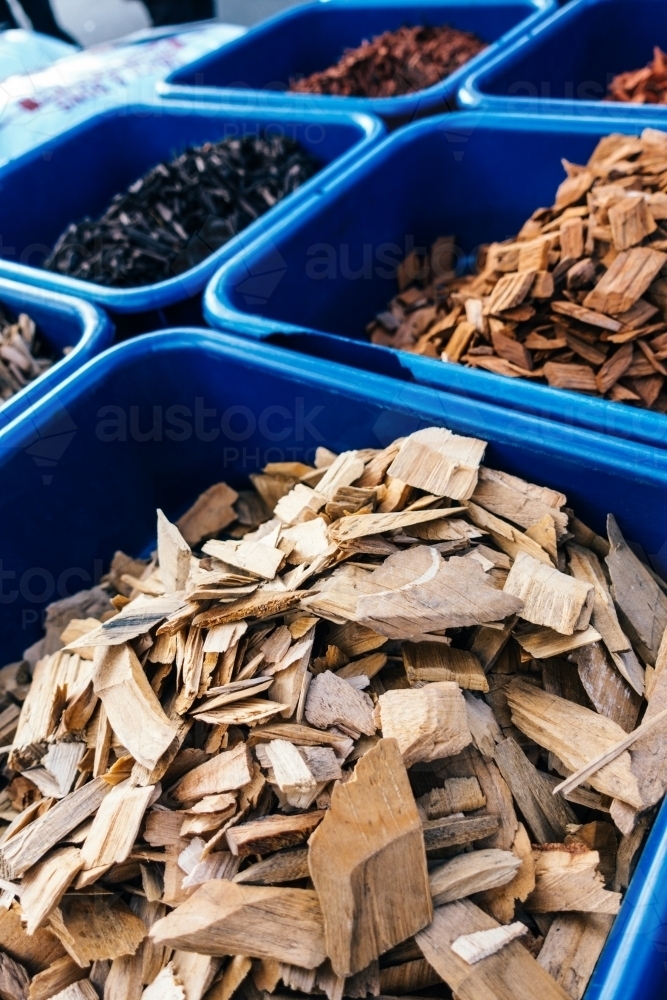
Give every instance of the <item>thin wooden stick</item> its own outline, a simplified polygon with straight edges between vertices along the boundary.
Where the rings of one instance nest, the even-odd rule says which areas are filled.
[[[598,770],[615,759],[641,737],[651,730],[660,722],[667,718],[667,709],[664,709],[648,721],[643,723],[631,733],[575,772],[562,782],[554,787],[553,794],[560,793],[565,796],[585,781]]]

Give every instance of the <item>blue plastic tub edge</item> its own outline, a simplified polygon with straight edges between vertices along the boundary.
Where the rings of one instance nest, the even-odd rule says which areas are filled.
[[[212,328],[231,330],[240,336],[286,344],[292,341],[294,350],[358,367],[378,371],[382,374],[537,415],[544,418],[579,426],[600,433],[624,437],[661,449],[667,448],[667,416],[559,389],[452,365],[348,337],[239,310],[229,300],[225,289],[235,286],[242,276],[252,275],[253,255],[264,251],[294,224],[306,222],[322,196],[346,190],[359,178],[370,174],[386,148],[408,144],[416,136],[441,127],[453,140],[458,133],[463,139],[479,125],[516,130],[560,130],[564,125],[576,132],[585,132],[593,126],[602,136],[611,128],[611,122],[593,115],[561,116],[530,113],[512,114],[494,110],[476,109],[435,117],[415,123],[389,135],[352,164],[341,170],[312,198],[297,207],[294,212],[245,246],[243,253],[230,258],[209,281],[203,297],[204,317]],[[642,126],[630,117],[614,120],[613,128],[635,132]],[[276,244],[275,270],[277,274],[285,263]],[[657,127],[655,116],[649,121]]]
[[[570,29],[575,27],[578,14],[581,10],[598,5],[601,0],[571,0],[532,26],[529,32],[509,40],[500,53],[495,53],[482,66],[466,67],[468,71],[457,93],[457,103],[462,110],[485,109],[489,111],[520,112],[538,108],[545,113],[553,115],[589,115],[613,118],[626,118],[629,113],[640,121],[660,115],[659,105],[646,105],[608,101],[571,100],[563,98],[519,98],[484,93],[484,84],[499,66],[510,64],[517,57],[521,57],[554,26],[567,26],[571,21]],[[667,128],[667,119],[662,125]]]
[[[393,98],[367,98],[293,94],[289,92],[225,87],[200,87],[177,82],[177,78],[185,72],[192,72],[210,63],[222,48],[178,69],[156,85],[156,92],[160,97],[170,100],[188,100],[207,103],[224,101],[238,105],[255,104],[269,108],[292,108],[315,109],[322,113],[335,109],[341,111],[357,110],[377,115],[389,123],[403,123],[429,114],[436,110],[450,110],[455,105],[458,89],[463,84],[472,68],[481,68],[498,53],[502,53],[511,42],[524,36],[553,11],[558,9],[557,0],[525,0],[527,16],[462,67],[437,84],[416,93]],[[351,0],[312,0],[269,18],[239,38],[224,45],[226,51],[233,52],[245,38],[246,45],[250,34],[255,37],[269,36],[275,25],[298,19],[304,9],[326,3],[330,5]],[[468,0],[470,6],[501,5],[505,0]],[[400,0],[389,0],[389,4],[400,5]]]
[[[107,315],[93,304],[65,295],[48,291],[6,279],[0,278],[0,307],[5,304],[15,311],[20,310],[29,313],[32,305],[71,318],[72,326],[79,328],[79,335],[77,340],[72,349],[41,375],[0,405],[0,427],[8,425],[20,415],[30,409],[35,402],[49,393],[89,360],[109,346],[113,340],[114,328]]]
[[[114,107],[89,118],[0,167],[0,181],[4,172],[21,170],[22,165],[43,157],[48,150],[60,142],[85,131],[95,121],[121,114],[174,114],[183,113],[243,120],[252,119],[253,125],[274,124],[278,115],[283,122],[311,123],[315,127],[338,124],[356,127],[360,138],[350,149],[323,168],[294,192],[278,203],[199,264],[181,275],[150,285],[133,288],[113,288],[10,261],[0,257],[0,276],[93,302],[114,313],[141,313],[163,308],[199,294],[222,263],[240,251],[246,242],[260,235],[280,220],[292,214],[302,202],[311,196],[343,169],[379,141],[386,133],[386,127],[380,119],[367,113],[332,111],[325,115],[302,109],[266,109],[219,104],[203,106],[184,101],[169,103],[157,101],[153,104],[136,104],[123,108]]]
[[[641,977],[641,986],[638,990],[638,969],[647,972],[647,962],[656,951],[664,954],[667,929],[667,896],[665,882],[667,878],[667,801],[663,801],[639,860],[611,932],[584,996],[584,1000],[656,1000],[665,996],[665,984],[664,962],[656,963],[649,974]]]
[[[338,364],[324,365],[316,360],[267,346],[249,352],[249,343],[231,335],[196,329],[177,329],[153,334],[115,346],[101,357],[92,360],[0,433],[0,469],[17,450],[27,447],[39,434],[39,429],[94,383],[96,374],[119,363],[124,355],[142,357],[162,351],[191,345],[236,359],[256,369],[290,376],[302,383],[321,385],[332,391],[381,404],[386,409],[388,394],[394,391],[392,382],[381,376],[357,372]],[[584,1000],[662,1000],[666,979],[664,964],[659,958],[667,920],[667,804],[663,803],[642,853],[611,934],[595,969]],[[653,449],[629,445],[582,430],[566,428],[514,412],[508,422],[497,408],[411,386],[402,386],[394,404],[422,421],[446,422],[455,415],[457,430],[484,436],[485,428],[493,431],[493,439],[499,442],[527,434],[525,448],[553,453],[567,448],[569,454],[576,454],[587,473],[594,473],[596,468],[614,466],[620,475],[667,489],[667,462]]]
[[[7,455],[24,447],[26,435],[34,433],[31,429],[48,419],[49,409],[55,401],[62,408],[80,392],[80,386],[101,367],[114,365],[118,357],[191,347],[195,337],[198,348],[226,354],[268,373],[297,374],[302,381],[386,404],[387,399],[420,417],[427,411],[443,420],[451,419],[448,414],[455,413],[460,432],[507,444],[521,440],[523,449],[543,455],[568,453],[588,472],[614,467],[621,475],[665,490],[667,508],[667,456],[660,449],[608,436],[581,427],[572,427],[516,410],[507,412],[489,402],[445,392],[438,392],[427,386],[397,382],[383,375],[358,370],[344,364],[322,360],[265,344],[260,346],[236,335],[236,330],[212,330],[200,328],[174,328],[153,333],[113,346],[100,357],[93,358],[62,382],[10,424],[0,430],[0,464]],[[667,560],[662,572],[667,573]]]

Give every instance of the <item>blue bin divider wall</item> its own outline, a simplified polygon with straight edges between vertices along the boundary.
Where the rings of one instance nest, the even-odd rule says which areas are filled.
[[[157,89],[162,96],[207,101],[223,101],[267,107],[314,108],[323,113],[336,109],[377,114],[392,126],[456,107],[455,94],[472,68],[482,66],[513,37],[522,37],[550,11],[557,8],[552,0],[423,0],[414,3],[403,0],[316,0],[286,11],[249,30],[247,34],[203,58],[172,73]],[[290,80],[324,69],[338,61],[345,50],[388,30],[395,30],[404,25],[447,25],[478,34],[489,47],[439,83],[420,92],[389,98],[341,97],[286,92]]]
[[[183,102],[149,104],[115,108],[91,118],[0,168],[0,275],[58,291],[73,294],[103,306],[115,316],[120,335],[165,327],[176,318],[201,322],[201,291],[217,268],[243,245],[242,240],[256,236],[278,219],[287,215],[340,168],[374,143],[386,132],[381,122],[367,115],[334,112],[324,115],[307,112],[194,106]],[[263,132],[295,138],[324,164],[324,169],[250,225],[247,229],[189,271],[152,285],[130,288],[109,287],[43,270],[40,265],[68,224],[103,212],[113,197],[153,166],[182,152],[187,146]]]
[[[115,330],[105,313],[91,304],[68,296],[48,292],[9,280],[0,278],[0,309],[7,319],[14,320],[24,311],[35,321],[41,338],[57,357],[56,362],[38,378],[30,382],[17,393],[0,404],[0,427],[7,425],[87,361],[110,345]],[[63,353],[64,348],[71,348],[67,353]]]
[[[548,114],[608,115],[612,117],[636,116],[638,120],[663,115],[664,128],[667,124],[667,109],[662,105],[603,101],[612,78],[622,72],[640,69],[652,60],[654,45],[667,50],[667,7],[662,0],[573,0],[534,27],[531,32],[513,40],[482,66],[470,68],[458,95],[459,106],[465,109],[479,107],[497,111],[538,111]]]
[[[222,479],[239,488],[267,461],[290,459],[312,461],[318,444],[335,449],[386,445],[396,437],[433,424],[488,440],[485,463],[565,492],[577,515],[602,532],[607,512],[614,511],[627,537],[664,572],[667,562],[667,456],[659,450],[552,423],[517,412],[504,412],[486,403],[411,385],[263,345],[249,352],[247,340],[205,330],[171,330],[149,335],[118,345],[86,365],[0,433],[0,469],[4,486],[0,494],[0,641],[6,661],[16,657],[40,635],[42,610],[49,602],[92,585],[107,567],[116,548],[132,554],[148,553],[155,545],[155,509],[160,505],[171,518],[179,516],[203,489]],[[586,1000],[657,1000],[665,995],[664,935],[667,922],[667,808],[663,805],[588,991]],[[50,454],[53,460],[46,476],[41,460]]]
[[[481,244],[512,237],[537,206],[552,204],[558,184],[564,179],[561,157],[585,163],[600,137],[612,130],[610,120],[469,112],[427,119],[391,135],[300,207],[292,217],[254,241],[215,275],[205,292],[205,316],[212,326],[230,327],[243,336],[272,340],[302,351],[571,424],[667,448],[667,416],[519,379],[511,379],[368,343],[363,329],[396,293],[395,266],[414,246],[426,248],[439,236],[455,234],[461,268],[470,262]],[[636,135],[637,122],[627,119],[614,121],[612,129]]]

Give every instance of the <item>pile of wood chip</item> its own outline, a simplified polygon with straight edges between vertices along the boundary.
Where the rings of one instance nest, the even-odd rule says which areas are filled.
[[[337,64],[305,78],[291,81],[289,90],[294,92],[363,97],[394,97],[422,90],[434,85],[457,70],[486,47],[485,43],[474,34],[446,26],[436,27],[403,27],[395,31],[388,31],[361,44],[357,49],[348,49]]]
[[[609,83],[607,100],[622,102],[628,102],[646,104],[667,104],[667,55],[658,47],[654,47],[654,59],[644,68],[619,74]]]
[[[20,314],[16,322],[12,323],[0,313],[0,402],[10,398],[52,366],[54,362],[53,358],[46,355],[45,345],[37,334],[35,323],[26,313]]]
[[[563,162],[568,177],[559,185],[553,207],[536,209],[515,238],[488,246],[480,257],[481,272],[457,278],[454,263],[455,237],[440,238],[426,258],[414,252],[398,267],[398,294],[367,328],[373,342],[511,377],[529,378],[558,387],[667,412],[667,392],[663,391],[667,369],[667,281],[664,270],[667,260],[667,133],[646,128],[640,137],[612,134],[601,139],[586,166]]]
[[[321,164],[293,139],[280,136],[247,136],[241,139],[228,139],[191,149],[169,162],[159,164],[116,197],[98,220],[88,218],[67,227],[43,265],[48,270],[109,286],[134,287],[169,279],[196,266],[316,173]]]
[[[667,600],[664,583],[634,555],[610,514],[607,542],[575,518],[561,493],[482,465],[486,442],[428,427],[377,451],[317,452],[315,466],[276,462],[251,478],[256,492],[237,493],[222,482],[210,488],[175,525],[158,510],[156,558],[141,562],[118,552],[102,585],[50,606],[31,684],[22,663],[0,670],[5,767],[0,802],[5,828],[0,843],[0,995],[11,1000],[219,1000],[324,995],[330,1000],[413,994],[486,1000],[504,998],[554,1000],[580,999],[609,931],[667,777]]]

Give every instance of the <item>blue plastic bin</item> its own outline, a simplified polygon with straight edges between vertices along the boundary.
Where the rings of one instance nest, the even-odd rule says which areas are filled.
[[[204,303],[206,318],[213,327],[232,328],[244,336],[267,339],[310,353],[405,380],[412,380],[501,405],[602,432],[667,448],[667,418],[662,414],[476,370],[370,344],[363,330],[396,293],[395,266],[413,247],[428,247],[439,235],[456,234],[462,268],[481,244],[512,237],[537,206],[552,204],[556,188],[565,175],[560,160],[586,161],[600,137],[611,131],[609,120],[484,113],[464,113],[428,119],[393,134],[301,207],[289,220],[275,227],[220,270],[207,287]],[[613,129],[636,134],[638,125],[629,119],[614,122]]]
[[[92,305],[65,295],[56,294],[0,278],[0,309],[8,319],[15,320],[21,312],[27,313],[36,323],[39,333],[58,359],[51,367],[9,399],[0,403],[0,427],[7,425],[86,362],[111,344],[115,330],[105,313]],[[71,349],[64,355],[65,348]]]
[[[435,112],[454,109],[456,92],[472,68],[483,65],[506,45],[508,32],[521,37],[557,6],[553,0],[422,0],[413,4],[404,0],[316,0],[283,12],[261,24],[216,51],[172,73],[157,89],[162,96],[211,101],[230,101],[269,107],[313,108],[325,114],[334,109],[378,114],[392,127]],[[489,46],[467,64],[437,84],[422,91],[393,98],[367,98],[287,93],[290,80],[325,69],[339,60],[346,48],[355,48],[365,40],[402,25],[447,25],[478,34]]]
[[[113,197],[161,160],[172,158],[191,145],[263,132],[294,138],[321,160],[325,168],[252,224],[243,232],[243,239],[253,238],[293,209],[337,170],[377,141],[385,130],[381,122],[367,115],[332,112],[326,115],[304,112],[231,108],[224,106],[196,107],[188,103],[159,103],[115,108],[93,117],[0,168],[0,275],[84,298],[108,309],[116,318],[119,335],[156,329],[177,322],[201,322],[201,291],[218,267],[243,245],[238,235],[193,269],[156,284],[133,288],[111,288],[40,269],[42,262],[68,224],[103,212]]]
[[[608,85],[617,74],[642,68],[652,59],[654,45],[667,50],[667,6],[663,0],[573,0],[534,27],[530,33],[515,39],[480,67],[470,68],[459,94],[459,103],[462,108],[483,107],[490,110],[519,111],[537,110],[551,114],[609,115],[613,117],[635,116],[639,119],[663,115],[663,127],[667,126],[667,106],[604,101]]]
[[[311,460],[318,444],[335,449],[385,445],[396,437],[432,423],[488,439],[487,464],[564,491],[578,515],[602,531],[608,510],[614,511],[627,538],[667,563],[667,461],[663,452],[516,413],[505,413],[488,404],[393,381],[262,345],[250,352],[246,341],[209,331],[164,331],[119,345],[87,365],[0,434],[0,468],[4,487],[0,494],[0,643],[5,661],[15,657],[40,635],[40,613],[47,602],[93,584],[118,548],[132,554],[151,551],[155,543],[155,509],[159,506],[174,519],[212,482],[224,480],[239,488],[266,462],[287,459]],[[663,806],[587,994],[587,1000],[656,1000],[665,996],[664,932],[667,921],[667,809]]]

